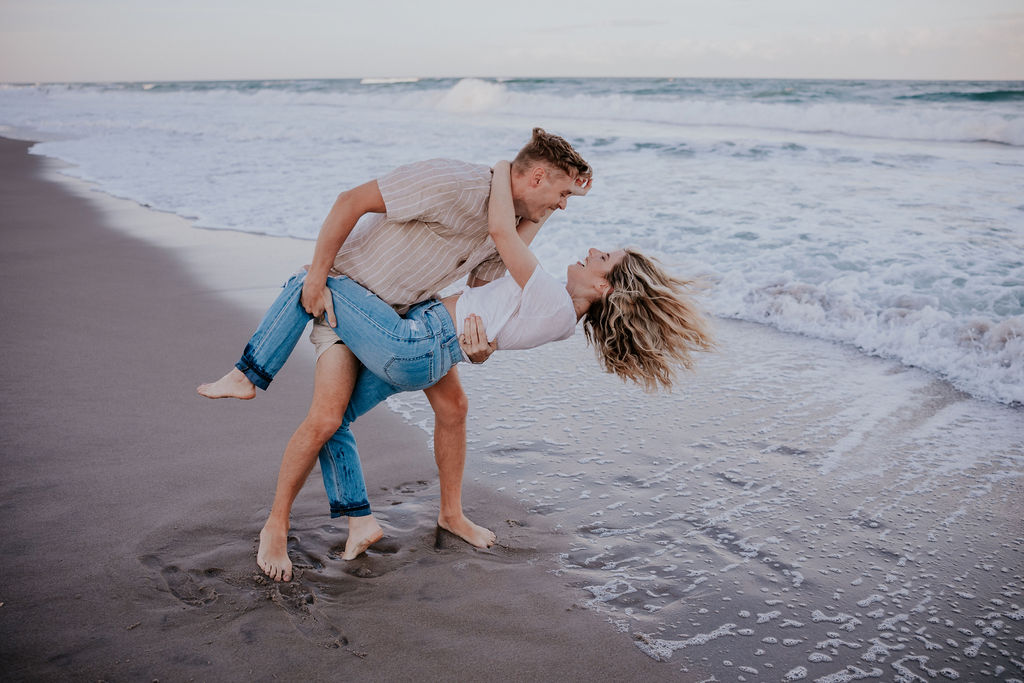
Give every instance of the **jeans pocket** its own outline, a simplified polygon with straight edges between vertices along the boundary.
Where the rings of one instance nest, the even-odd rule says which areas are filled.
[[[432,385],[436,382],[434,370],[434,353],[430,351],[422,355],[408,358],[392,358],[385,365],[383,369],[386,381],[404,390],[418,390],[426,388]]]

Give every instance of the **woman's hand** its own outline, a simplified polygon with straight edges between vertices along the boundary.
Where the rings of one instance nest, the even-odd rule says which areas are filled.
[[[592,176],[580,176],[575,179],[572,187],[570,189],[571,193],[576,196],[584,196],[588,193],[592,186],[593,178]]]
[[[472,314],[465,319],[463,332],[459,338],[460,346],[473,364],[480,364],[486,361],[497,348],[497,342],[488,343],[482,320],[479,316]]]

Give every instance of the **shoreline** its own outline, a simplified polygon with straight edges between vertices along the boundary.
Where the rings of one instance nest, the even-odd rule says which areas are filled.
[[[87,180],[62,171],[74,165],[56,157],[41,155],[45,161],[48,177],[73,192],[105,207],[114,226],[157,246],[179,252],[182,264],[221,292],[253,310],[263,311],[270,294],[300,266],[308,261],[314,239],[244,231],[233,228],[197,227],[192,220],[168,210],[152,208],[133,199],[109,194],[97,181]],[[963,386],[963,380],[949,370],[902,357],[897,350],[864,346],[856,340],[837,337],[835,330],[800,330],[777,322],[729,316],[715,318],[722,325],[759,325],[769,331],[852,349],[865,357],[894,362],[907,369],[923,371],[957,391],[965,392],[978,400],[1015,409],[1024,407],[1020,400],[1000,398],[1000,385],[977,387]],[[218,271],[219,260],[232,251],[240,251],[251,265],[246,277],[246,287],[240,288],[230,272],[223,278]],[[130,213],[137,207],[153,212],[160,219],[144,222],[141,227],[132,224]],[[0,133],[27,141],[33,131],[26,129],[13,129]],[[1014,336],[1013,318],[993,324],[994,328],[1006,327],[1000,334]]]
[[[267,289],[280,285],[292,263],[272,272],[247,251],[239,261],[222,257],[245,237],[202,230],[224,248],[187,264],[186,260],[212,248],[186,237],[160,247],[141,241],[144,232],[160,233],[162,222],[184,220],[52,182],[49,160],[27,154],[30,143],[0,139],[4,234],[4,345],[8,363],[2,417],[4,464],[0,493],[6,529],[0,547],[6,564],[0,598],[0,664],[11,679],[74,678],[320,678],[338,674],[369,681],[412,677],[490,680],[521,678],[642,677],[647,681],[677,678],[676,668],[653,662],[599,615],[580,608],[578,592],[550,573],[564,537],[515,501],[484,486],[468,483],[464,495],[468,515],[498,532],[499,545],[482,552],[436,530],[436,471],[421,430],[380,407],[357,424],[372,501],[386,527],[386,538],[372,553],[347,563],[339,559],[345,531],[332,525],[316,473],[296,502],[290,546],[298,577],[288,585],[268,582],[254,565],[255,537],[268,509],[283,443],[304,414],[311,388],[311,363],[291,362],[269,392],[250,402],[207,401],[193,394],[197,382],[220,375],[251,331]],[[213,287],[196,275],[205,269],[224,284]],[[41,324],[51,319],[66,323],[54,334]],[[122,221],[139,231],[129,235],[112,225]]]
[[[80,282],[47,260],[63,298],[22,261],[45,256],[44,232],[4,241],[8,346],[14,384],[4,405],[5,465],[0,500],[12,530],[0,550],[14,559],[12,590],[0,588],[0,664],[10,671],[14,642],[51,676],[73,672],[97,678],[325,676],[324,671],[371,681],[413,677],[489,680],[607,677],[698,681],[739,677],[881,677],[906,670],[973,677],[1015,673],[1011,652],[1024,640],[1019,605],[1024,426],[1017,409],[969,397],[933,375],[836,344],[739,321],[719,320],[720,352],[704,357],[673,395],[652,397],[599,372],[581,338],[492,359],[484,369],[466,368],[463,379],[471,404],[465,499],[468,516],[498,531],[499,545],[483,553],[436,531],[436,475],[425,433],[432,421],[421,395],[405,394],[357,422],[371,500],[388,536],[366,558],[340,562],[345,533],[328,519],[316,476],[297,501],[290,547],[300,577],[290,585],[271,585],[254,568],[255,535],[267,511],[280,452],[309,400],[310,363],[291,362],[271,390],[251,402],[205,402],[192,394],[196,382],[222,374],[296,257],[253,265],[267,237],[192,228],[182,219],[108,197],[74,178],[35,198],[10,190],[38,229],[55,203],[106,242],[100,250],[63,225],[73,256],[104,261]],[[23,620],[46,641],[28,596],[53,594],[60,604],[46,613],[55,624],[68,613],[67,646],[39,655],[10,625]],[[94,341],[44,337],[39,349],[25,342],[54,300]],[[89,527],[94,501],[116,503],[117,542]],[[161,310],[152,331],[117,307]],[[166,387],[156,396],[130,380],[155,373]],[[69,388],[54,379],[50,360],[74,380]],[[63,565],[77,553],[85,557],[84,570]],[[99,622],[95,638],[79,635],[82,625]],[[55,512],[46,507],[54,491],[66,505]],[[140,243],[156,234],[170,243]],[[137,453],[159,457],[138,465]],[[56,566],[44,579],[31,572]]]
[[[167,210],[154,208],[130,198],[109,194],[98,182],[77,177],[63,172],[74,165],[56,157],[38,155],[44,161],[45,177],[95,204],[102,209],[114,228],[141,239],[157,247],[177,252],[183,265],[222,295],[229,297],[233,302],[262,313],[273,292],[293,273],[310,259],[314,239],[245,231],[232,228],[198,227],[193,220]],[[947,371],[903,358],[893,350],[867,348],[853,340],[834,337],[825,332],[802,331],[759,320],[723,316],[714,318],[719,325],[753,325],[764,327],[767,331],[851,349],[865,357],[895,363],[906,369],[924,372],[958,392],[963,392],[980,401],[1013,409],[1024,408],[1020,400],[1005,400],[968,387]],[[222,270],[220,265],[224,258],[243,259],[247,268],[244,286],[240,286],[232,270]],[[137,208],[151,213],[150,220],[139,223],[131,217]],[[0,134],[17,135],[16,139],[28,142],[29,131],[18,130]],[[994,327],[1011,324],[1012,320],[996,322]],[[307,345],[301,343],[295,350],[301,354]],[[1014,327],[1005,332],[1012,338]]]

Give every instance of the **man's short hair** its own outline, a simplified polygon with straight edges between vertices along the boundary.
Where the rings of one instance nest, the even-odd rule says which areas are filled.
[[[512,163],[513,168],[518,172],[526,171],[538,163],[545,163],[561,170],[571,177],[575,176],[589,177],[593,174],[591,167],[573,148],[564,138],[548,133],[541,128],[537,127],[533,129],[531,140],[519,152]]]

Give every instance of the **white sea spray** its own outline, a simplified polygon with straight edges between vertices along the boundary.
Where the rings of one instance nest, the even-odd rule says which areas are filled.
[[[33,150],[73,163],[67,172],[95,181],[107,192],[196,219],[200,225],[313,239],[336,194],[405,162],[441,155],[485,163],[512,155],[538,123],[567,136],[598,169],[594,192],[551,220],[534,246],[546,267],[559,271],[589,247],[631,244],[656,254],[685,274],[706,276],[715,283],[706,300],[712,312],[846,344],[928,370],[977,396],[1004,403],[1024,402],[1024,120],[1021,83],[967,83],[646,79],[461,80],[372,79],[362,80],[0,86],[0,124],[45,140]]]

